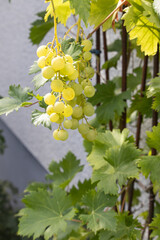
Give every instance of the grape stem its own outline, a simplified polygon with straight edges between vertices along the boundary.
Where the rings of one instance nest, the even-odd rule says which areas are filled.
[[[77,27],[78,25],[77,31],[76,42],[80,41],[79,40],[79,36],[81,27],[81,19],[79,18],[77,22]]]
[[[66,37],[72,29],[73,28],[77,25],[78,25],[78,20],[76,23],[71,26],[65,34],[64,39],[66,38]]]
[[[30,107],[40,102],[38,101],[35,102],[28,105],[22,106],[25,107]]]
[[[88,40],[93,34],[94,33],[108,20],[116,11],[118,11],[126,2],[127,4],[127,0],[122,1],[119,5],[118,3],[118,6],[103,20],[89,35],[87,37]]]

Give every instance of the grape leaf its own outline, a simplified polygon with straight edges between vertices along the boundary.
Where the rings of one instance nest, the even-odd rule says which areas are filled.
[[[35,84],[34,85],[36,91],[47,82],[50,81],[42,76],[42,72],[34,76],[33,80],[31,81]]]
[[[113,232],[116,228],[116,217],[115,219],[116,213],[112,210],[110,210],[106,211],[105,208],[108,207],[114,206],[116,202],[117,198],[114,196],[106,195],[102,192],[96,192],[95,190],[91,190],[84,196],[82,200],[84,206],[85,205],[89,211],[88,214],[82,214],[80,215],[80,219],[86,223],[87,223],[87,228],[91,229],[95,233],[100,230],[103,229],[113,230]]]
[[[152,128],[153,132],[148,132],[150,131],[145,132],[147,133],[147,138],[146,140],[147,144],[150,148],[154,148],[158,151],[160,151],[160,143],[159,145],[160,141],[160,124],[159,122],[158,126],[155,126]]]
[[[22,105],[23,103],[25,106],[25,103],[33,98],[33,97],[29,95],[30,91],[29,87],[28,89],[27,87],[23,89],[20,85],[16,86],[17,85],[11,85],[9,88],[8,94],[10,97],[1,98],[0,101],[0,115],[5,114],[7,115],[8,114],[15,110],[17,111]]]
[[[156,240],[160,240],[160,224],[159,226],[160,220],[160,214],[156,214],[156,215],[153,219],[151,224],[150,225],[150,229],[152,229],[151,237],[156,237]]]
[[[36,73],[40,71],[41,71],[41,67],[40,69],[37,63],[37,62],[38,61],[34,61],[33,65],[30,67],[29,71],[29,75]]]
[[[76,43],[74,39],[68,39],[66,40],[62,40],[61,47],[64,54],[68,54],[68,55],[72,56],[73,60],[75,60],[79,59],[80,54],[81,55],[83,48],[82,46],[77,43]]]
[[[26,207],[19,212],[20,219],[18,235],[25,236],[31,237],[32,235],[34,240],[35,239],[43,235],[44,235],[45,239],[47,240],[55,234],[57,234],[61,231],[65,231],[67,227],[67,220],[71,220],[74,215],[74,210],[71,206],[71,200],[62,189],[54,187],[53,192],[49,192],[43,189],[36,192],[31,192],[30,194],[26,195],[23,201]]]
[[[75,233],[78,233],[78,231],[80,227],[80,223],[71,221],[67,221],[67,227],[65,231],[66,232],[62,232],[62,231],[58,233],[57,240],[66,240],[71,239],[68,237],[74,236]]]
[[[117,68],[118,60],[119,60],[121,56],[121,52],[118,52],[115,56],[111,58],[103,64],[102,69],[110,69],[112,67]]]
[[[115,41],[107,46],[107,50],[110,52],[120,52],[122,48],[122,40],[120,39],[116,39]]]
[[[108,0],[107,3],[107,7],[106,4],[106,0],[98,0],[96,1],[92,1],[91,5],[91,9],[90,14],[88,21],[91,24],[89,25],[94,25],[96,28],[112,11],[116,8],[118,1],[119,0]],[[112,19],[111,17],[110,19],[103,24],[103,31],[104,31],[111,27]]]
[[[52,129],[51,124],[52,124],[50,120],[49,116],[46,112],[42,112],[38,110],[35,109],[32,113],[32,118],[31,116],[32,123],[36,126],[41,125],[50,129],[50,130]]]
[[[67,154],[59,163],[52,161],[49,167],[49,171],[51,172],[48,176],[47,174],[47,179],[51,180],[55,183],[53,184],[59,185],[64,188],[65,187],[68,185],[75,176],[77,173],[82,171],[84,166],[81,166],[80,164],[80,160],[77,160],[75,156],[72,152],[68,152]]]
[[[160,76],[158,77],[156,77],[149,82],[149,86],[147,90],[147,97],[152,97],[156,95],[156,94],[160,92]]]
[[[100,84],[96,86],[97,91],[96,92],[94,96],[89,101],[94,105],[100,104],[100,106],[98,106],[96,110],[97,118],[100,123],[105,123],[105,124],[111,120],[113,120],[116,114],[120,117],[126,106],[126,102],[123,100],[131,98],[130,97],[130,91],[127,91],[119,94],[115,94],[115,85],[113,82],[109,82],[106,84]]]
[[[132,1],[132,6],[125,8],[125,13],[122,18],[124,21],[124,25],[125,25],[130,37],[130,40],[135,39],[137,39],[137,45],[141,45],[141,51],[146,53],[144,54],[146,55],[155,55],[157,51],[157,46],[160,40],[160,34],[159,27],[156,26],[156,24],[149,21],[146,16],[143,15],[144,8],[143,8],[141,4],[139,6],[139,2]]]
[[[131,215],[128,216],[127,213],[121,213],[120,215],[116,217],[117,219],[117,229],[116,231],[112,231],[104,230],[106,231],[101,231],[100,236],[100,240],[119,240],[123,239],[128,240],[135,240],[140,239],[141,235],[141,232],[139,228],[138,227],[139,224],[137,220],[132,218],[134,217]]]
[[[32,25],[30,29],[29,39],[32,41],[32,44],[38,44],[43,40],[46,35],[50,30],[51,29],[54,27],[54,22],[52,18],[51,20],[50,16],[47,21],[47,22],[44,21],[45,11],[37,13],[37,17],[38,15],[39,19],[30,24]]]

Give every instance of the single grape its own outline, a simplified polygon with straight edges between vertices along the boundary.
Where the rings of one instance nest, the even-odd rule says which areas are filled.
[[[81,84],[83,89],[87,86],[92,86],[92,84],[90,80],[88,79],[86,79],[82,81]]]
[[[75,69],[74,68],[73,64],[71,63],[69,63],[67,62],[62,70],[60,71],[62,75],[64,75],[69,76],[73,74]]]
[[[86,103],[83,108],[83,111],[84,115],[88,116],[92,116],[93,115],[95,111],[94,108],[91,103]]]
[[[83,111],[82,107],[78,106],[74,108],[73,111],[72,117],[74,118],[78,118],[78,119],[82,117],[83,113]]]
[[[83,55],[84,60],[86,61],[90,61],[92,57],[92,56],[91,52],[84,52]]]
[[[83,90],[82,86],[80,85],[82,84],[75,83],[75,82],[71,84],[71,86],[73,89],[75,93],[75,96],[78,96],[82,94]]]
[[[39,58],[37,62],[37,63],[40,68],[44,68],[46,63],[46,59],[45,56],[43,56]]]
[[[66,55],[64,56],[65,60],[66,61],[70,63],[73,63],[73,59],[70,55]]]
[[[64,68],[65,64],[65,62],[63,58],[63,57],[58,56],[54,58],[53,59],[51,62],[51,64],[53,68],[55,71],[59,71]]]
[[[72,74],[68,76],[69,80],[76,80],[77,79],[79,74],[77,70],[75,68],[73,73],[74,74]]]
[[[57,122],[59,119],[59,115],[56,113],[52,113],[50,116],[50,121],[53,122]]]
[[[52,65],[51,64],[52,59],[56,56],[56,51],[54,50],[52,51],[50,50],[46,57],[46,62],[48,65]]]
[[[92,86],[86,86],[84,89],[84,93],[86,97],[93,97],[95,94],[95,88]]]
[[[62,92],[63,88],[63,83],[60,79],[56,79],[52,81],[51,84],[51,89],[56,92]]]
[[[67,140],[68,138],[68,132],[65,130],[59,130],[58,134],[57,134],[59,139],[63,141]]]
[[[64,114],[63,112],[64,117],[70,117],[71,116],[73,112],[73,108],[69,105],[66,105],[64,108]]]
[[[56,100],[56,97],[50,93],[49,93],[45,95],[44,98],[44,102],[48,105],[54,105]]]
[[[83,40],[81,44],[83,47],[84,45],[83,51],[90,51],[92,47],[92,42],[91,41],[86,39],[87,40]]]
[[[63,122],[64,120],[64,116],[61,114],[59,114],[59,119],[55,122],[59,124]]]
[[[64,109],[65,106],[63,102],[56,102],[53,107],[54,107],[54,112],[57,113],[61,113],[65,110]]]
[[[47,79],[50,79],[54,76],[55,72],[52,67],[53,66],[47,66],[43,68],[42,71],[42,76]]]
[[[89,131],[85,136],[88,141],[94,141],[96,138],[97,134],[96,130],[89,130]]]
[[[72,125],[72,120],[65,120],[63,123],[64,128],[69,129],[71,129]]]
[[[63,97],[65,100],[69,101],[73,99],[74,99],[75,95],[75,93],[73,89],[69,87],[67,88],[62,91]]]
[[[73,130],[77,129],[79,125],[79,121],[78,120],[73,118],[72,120],[71,118],[72,124],[71,130],[72,129]]]
[[[86,101],[86,98],[84,94],[80,94],[82,95],[78,96],[76,101],[77,105],[84,105]]]
[[[37,50],[37,55],[39,58],[43,56],[46,56],[49,51],[49,50],[48,46],[44,45],[40,46]]]
[[[54,111],[53,105],[49,105],[46,109],[46,113],[49,115],[51,115]]]
[[[78,129],[79,133],[83,134],[81,135],[86,135],[88,133],[89,129],[89,128],[88,124],[85,124],[83,123],[79,125]]]
[[[74,98],[74,99],[70,101],[65,101],[72,107],[74,107],[76,104],[76,98]]]
[[[86,75],[86,77],[91,78],[94,76],[94,69],[91,67],[86,67],[84,70],[84,71]]]
[[[59,130],[57,128],[55,131],[54,129],[53,136],[55,139],[56,140],[60,140],[58,136],[58,134]]]

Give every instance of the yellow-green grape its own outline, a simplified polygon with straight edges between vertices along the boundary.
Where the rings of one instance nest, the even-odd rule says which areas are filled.
[[[86,97],[90,97],[89,98],[94,96],[95,94],[95,88],[92,86],[86,86],[84,89],[84,93]]]
[[[84,105],[86,101],[86,96],[85,98],[84,94],[80,94],[82,95],[78,96],[76,101],[77,105]]]
[[[59,114],[59,119],[55,122],[59,124],[63,122],[64,120],[64,116],[61,114]]]
[[[42,71],[42,76],[47,79],[50,79],[54,76],[55,72],[52,67],[53,66],[47,66],[43,68]]]
[[[49,50],[48,46],[44,45],[40,46],[37,50],[37,55],[39,58],[43,56],[46,56],[49,51]]]
[[[74,74],[72,74],[68,76],[69,80],[76,80],[77,79],[79,74],[77,70],[75,68],[73,73]]]
[[[86,67],[84,70],[84,71],[86,75],[86,77],[91,78],[94,76],[94,72],[95,73],[93,68],[91,67]]]
[[[63,113],[64,117],[70,117],[71,116],[73,112],[73,108],[69,105],[66,105],[64,108],[64,112]]]
[[[63,123],[64,128],[69,129],[71,129],[72,125],[72,120],[65,120]]]
[[[56,79],[52,81],[51,84],[51,89],[56,92],[62,92],[63,88],[63,86],[64,86],[62,81],[60,79]]]
[[[59,115],[56,113],[52,113],[50,116],[50,121],[53,122],[57,122],[59,119]]]
[[[48,105],[54,105],[56,101],[56,97],[50,93],[49,93],[45,95],[44,98],[44,102]]]
[[[72,124],[71,130],[72,129],[73,130],[77,129],[79,125],[79,121],[78,120],[73,118],[72,120],[71,118]]]
[[[83,114],[83,110],[82,107],[78,106],[74,108],[73,111],[72,117],[77,119],[81,118]]]
[[[53,59],[51,62],[51,64],[53,68],[55,71],[59,71],[64,68],[65,64],[65,62],[63,58],[63,57],[58,56],[54,58]]]
[[[92,116],[95,112],[94,108],[91,103],[86,103],[83,108],[83,111],[84,115],[88,116]]]
[[[55,131],[54,129],[53,136],[55,139],[56,140],[60,140],[58,136],[58,134],[59,130],[57,128]]]
[[[65,101],[72,107],[74,107],[76,104],[76,98],[74,98],[74,99],[70,101]]]
[[[53,105],[49,105],[46,109],[46,113],[49,115],[51,115],[54,111]]]
[[[75,96],[78,96],[82,94],[83,90],[82,86],[81,85],[81,84],[76,83],[72,83],[71,86],[73,89],[75,93]]]
[[[90,51],[92,47],[92,42],[91,41],[86,39],[87,40],[83,40],[81,44],[82,45],[84,46],[83,51]]]
[[[79,68],[82,72],[83,71],[86,65],[82,62],[79,62]]]
[[[51,62],[54,56],[55,57],[56,56],[56,52],[54,49],[54,52],[50,50],[46,57],[46,64],[51,65]]]
[[[87,134],[85,136],[88,141],[94,141],[96,138],[97,134],[96,130],[89,130]]]
[[[92,86],[92,84],[90,80],[88,79],[86,79],[82,81],[81,84],[83,89],[87,86]]]
[[[60,71],[62,75],[70,76],[71,75],[74,73],[74,67],[72,63],[67,62],[67,64],[66,62],[64,68]]]
[[[67,88],[63,90],[62,93],[64,99],[68,101],[72,100],[73,98],[74,100],[75,94],[75,93],[73,89],[71,88]]]
[[[65,60],[66,61],[70,63],[73,63],[73,59],[70,55],[66,55],[64,56]]]
[[[85,135],[89,132],[89,128],[88,124],[85,124],[83,123],[79,125],[78,130],[80,134]]]
[[[43,56],[39,58],[37,62],[37,63],[40,68],[44,68],[46,63],[46,59],[45,56]]]
[[[54,107],[54,112],[57,113],[61,113],[65,110],[64,109],[65,106],[63,102],[56,102],[53,107]]]
[[[92,57],[92,56],[91,52],[84,52],[83,55],[84,60],[86,61],[90,61]]]
[[[68,139],[68,132],[65,130],[59,130],[58,134],[57,134],[59,139],[62,141],[64,141]]]

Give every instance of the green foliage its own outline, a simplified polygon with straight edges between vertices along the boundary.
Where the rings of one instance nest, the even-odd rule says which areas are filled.
[[[39,72],[41,70],[38,65],[37,62],[38,61],[34,61],[33,65],[30,67],[29,71],[29,75]]]
[[[6,147],[6,144],[5,139],[2,133],[4,132],[1,130],[0,131],[0,154],[3,154]]]
[[[33,26],[30,29],[30,33],[29,37],[33,44],[38,44],[42,41],[45,36],[54,26],[54,24],[53,19],[52,19],[49,17],[47,22],[44,21],[45,11],[37,13],[38,19],[39,20],[34,21],[31,25]]]
[[[66,54],[70,55],[70,57],[71,55],[73,59],[76,60],[80,57],[79,56],[82,52],[83,47],[79,45],[79,44],[74,41],[74,39],[66,39],[68,40],[63,40],[61,44],[62,51]]]
[[[44,78],[42,75],[42,73],[38,73],[40,74],[35,75],[32,81],[34,84],[35,91],[37,91],[40,87],[44,86],[45,83],[48,82],[48,79]]]
[[[160,90],[160,77],[157,77],[153,79],[150,82],[150,84],[148,88],[147,95],[149,97],[154,97],[153,99],[153,103],[152,108],[157,111],[160,111],[160,92],[159,94]]]
[[[121,55],[121,52],[118,52],[115,56],[111,58],[103,64],[102,69],[110,69],[112,67],[117,68],[117,64],[119,59],[120,59]]]
[[[147,133],[147,138],[146,140],[147,144],[150,148],[154,148],[158,151],[160,151],[160,143],[159,145],[160,139],[160,133],[159,135],[160,131],[160,124],[159,122],[158,126],[155,126],[152,128],[153,132],[148,132],[150,131],[145,132]]]
[[[46,112],[42,112],[38,110],[35,109],[32,113],[31,119],[33,124],[36,126],[41,125],[50,129],[50,130],[52,129],[51,124],[51,122],[49,116]]]
[[[157,237],[157,236],[159,237],[155,239],[160,240],[160,225],[159,227],[160,219],[160,214],[157,214],[153,219],[152,224],[151,222],[150,226],[152,230],[151,237]]]
[[[26,102],[32,99],[32,96],[29,95],[31,89],[27,88],[22,89],[20,85],[16,86],[14,85],[10,85],[8,93],[9,97],[7,97],[0,99],[0,115],[4,114],[8,115],[10,113],[15,110],[17,111],[21,106],[24,106],[30,104],[30,103]]]

